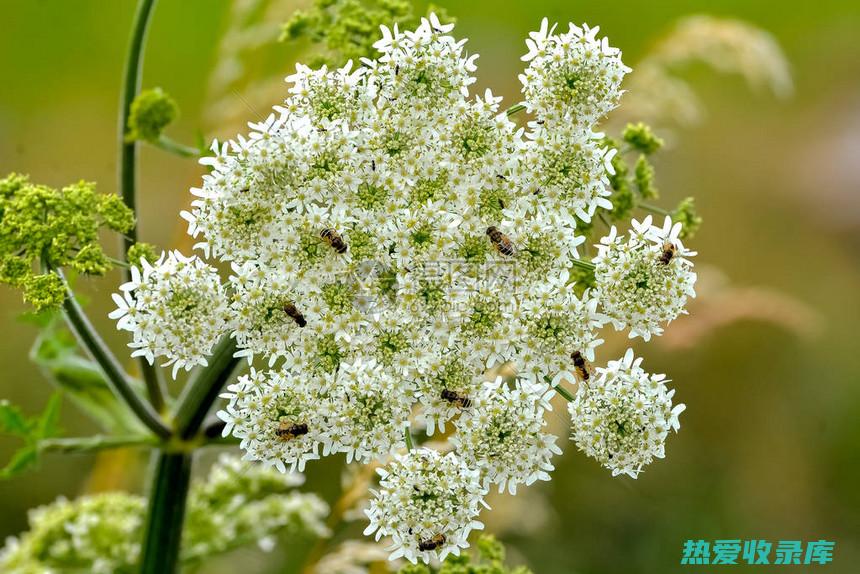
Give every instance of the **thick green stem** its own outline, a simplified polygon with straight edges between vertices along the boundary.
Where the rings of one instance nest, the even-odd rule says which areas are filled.
[[[230,377],[238,364],[242,359],[233,356],[236,350],[235,340],[226,335],[218,344],[210,357],[208,366],[200,371],[186,386],[179,399],[179,403],[174,418],[174,426],[179,436],[184,439],[192,438],[199,430],[223,386]]]
[[[141,574],[173,574],[177,573],[181,544],[182,530],[189,487],[192,458],[191,453],[158,451],[153,454],[153,475],[151,490],[149,494],[149,506],[142,551]]]
[[[158,436],[164,438],[170,436],[171,431],[150,404],[135,392],[130,383],[125,372],[111,351],[100,337],[84,312],[75,299],[74,295],[66,284],[67,295],[63,307],[66,320],[82,346],[86,349],[104,373],[106,381],[116,396],[130,408],[142,423]],[[61,271],[55,270],[61,278],[65,281]]]
[[[137,141],[127,141],[128,123],[132,103],[140,91],[141,87],[144,42],[155,0],[139,0],[132,25],[132,33],[128,48],[124,71],[124,78],[121,94],[118,141],[120,159],[118,167],[118,183],[121,196],[126,205],[137,215],[136,204]],[[129,247],[137,241],[137,228],[136,223],[124,239],[123,258]]]
[[[97,435],[88,437],[75,437],[44,439],[38,442],[39,451],[57,453],[88,453],[111,449],[134,447],[152,447],[159,444],[159,438],[149,435],[108,436],[102,435]]]
[[[118,175],[118,184],[121,196],[126,205],[133,211],[137,221],[136,190],[137,156],[137,141],[125,141],[128,130],[128,121],[132,103],[140,91],[141,85],[144,43],[155,0],[140,0],[137,6],[132,27],[132,32],[126,58],[121,96],[118,136],[119,150]],[[163,384],[158,369],[141,357],[139,363],[142,378],[146,386],[149,399],[156,411],[162,412],[165,406]],[[138,233],[136,220],[135,225],[122,239],[121,261],[126,262],[128,248],[137,242]],[[129,267],[123,267],[123,273],[127,282],[131,277]]]

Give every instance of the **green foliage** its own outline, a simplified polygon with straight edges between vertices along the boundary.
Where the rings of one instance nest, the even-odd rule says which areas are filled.
[[[459,556],[449,555],[438,568],[420,564],[410,564],[403,567],[399,570],[399,574],[531,574],[530,570],[523,566],[511,568],[504,565],[505,555],[504,546],[491,535],[482,535],[475,545],[474,550],[464,552]]]
[[[158,257],[156,249],[153,245],[143,242],[138,242],[129,247],[127,254],[127,261],[132,265],[139,266],[141,259],[154,264]]]
[[[634,149],[644,154],[649,155],[657,151],[664,145],[664,141],[653,133],[649,126],[641,122],[634,124],[628,124],[625,128],[622,135],[623,140],[629,144]]]
[[[99,243],[99,231],[102,227],[122,233],[128,232],[134,225],[133,214],[116,195],[96,194],[95,184],[81,181],[58,190],[47,186],[32,184],[27,176],[13,173],[0,181],[0,282],[23,289],[25,299],[37,310],[60,307],[65,297],[65,288],[59,276],[53,272],[33,273],[36,266],[54,268],[69,267],[81,273],[92,275],[103,275],[110,267],[110,263]]]
[[[128,120],[128,132],[126,136],[127,141],[142,140],[152,142],[158,140],[164,129],[178,117],[179,109],[176,101],[159,87],[141,91],[132,103]]]
[[[30,351],[29,358],[38,366],[45,377],[71,401],[100,425],[105,430],[119,434],[130,434],[142,430],[141,426],[126,407],[118,401],[105,380],[101,370],[96,364],[78,354],[76,341],[69,331],[62,328],[56,314],[48,313],[40,318],[42,328]]]
[[[356,62],[362,57],[374,58],[376,52],[372,45],[378,37],[380,25],[392,26],[397,23],[402,30],[418,26],[419,16],[414,13],[413,3],[408,0],[316,0],[308,11],[301,10],[294,13],[290,20],[282,25],[281,41],[306,38],[321,48],[321,52],[308,63],[314,68],[322,65],[341,66],[349,60]],[[454,22],[453,18],[449,17],[442,8],[431,4],[426,13],[435,12],[442,22]]]
[[[680,202],[672,214],[673,221],[682,223],[682,229],[680,235],[681,239],[692,238],[701,226],[703,220],[696,211],[693,197],[687,197]]]
[[[59,429],[58,423],[61,398],[59,393],[55,393],[49,400],[43,412],[35,417],[26,417],[18,407],[11,404],[5,400],[0,401],[0,433],[9,435],[22,439],[25,443],[13,456],[9,463],[0,472],[0,480],[12,477],[38,465],[39,459],[39,441],[46,438],[57,436]]]

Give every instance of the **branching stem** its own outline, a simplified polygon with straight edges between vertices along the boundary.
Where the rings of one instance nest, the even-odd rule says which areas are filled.
[[[63,305],[64,315],[69,326],[84,349],[85,348],[102,370],[108,383],[115,395],[131,409],[141,422],[149,428],[156,436],[164,438],[170,436],[171,432],[154,408],[135,392],[130,383],[124,370],[116,358],[101,338],[76,300],[61,271],[55,270],[66,285],[67,294]]]

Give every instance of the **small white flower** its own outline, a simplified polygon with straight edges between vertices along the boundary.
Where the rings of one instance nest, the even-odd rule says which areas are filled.
[[[569,403],[572,428],[571,438],[584,453],[594,458],[611,471],[613,476],[624,473],[636,479],[643,467],[651,462],[654,457],[663,458],[665,451],[664,443],[670,429],[677,431],[680,427],[678,417],[685,407],[683,403],[673,406],[672,399],[675,391],[667,389],[664,375],[650,375],[641,368],[641,358],[635,358],[630,348],[622,359],[609,362],[606,368],[597,368],[596,373],[587,384],[581,384],[573,402]]]
[[[390,560],[403,557],[414,563],[419,559],[427,563],[432,559],[443,560],[449,554],[459,555],[460,549],[468,547],[467,539],[471,530],[484,528],[477,519],[485,492],[477,470],[470,469],[452,453],[442,455],[435,451],[424,448],[418,448],[396,457],[388,466],[377,470],[381,477],[378,491],[371,490],[373,497],[366,511],[370,524],[364,531],[366,535],[375,534],[375,538],[391,537]]]
[[[599,40],[595,37],[600,28],[578,27],[571,23],[567,33],[555,34],[555,25],[547,31],[548,22],[544,18],[539,32],[532,32],[526,42],[529,51],[522,59],[530,64],[520,76],[527,107],[544,121],[555,126],[570,122],[587,127],[591,126],[615,107],[622,93],[620,86],[624,75],[631,70],[622,63],[620,50],[609,46],[606,39]]]
[[[326,408],[320,396],[321,386],[319,381],[311,381],[306,377],[294,378],[285,372],[259,372],[252,369],[250,375],[243,376],[220,396],[228,400],[226,408],[216,414],[227,423],[222,434],[239,438],[247,460],[258,460],[281,471],[303,471],[306,461],[319,458],[319,451],[324,441],[327,427]]]
[[[409,425],[409,417],[415,392],[407,381],[397,378],[372,360],[364,362],[359,360],[352,364],[342,364],[338,372],[334,387],[327,397],[331,409],[326,431],[327,440],[323,455],[339,452],[345,452],[348,464],[354,460],[366,463],[374,459],[380,459],[400,448],[405,447],[404,432]]]
[[[613,227],[609,235],[603,237],[598,245],[598,255],[593,260],[595,265],[596,295],[605,314],[609,316],[616,329],[630,328],[630,338],[640,336],[647,341],[653,335],[661,335],[664,325],[683,313],[688,297],[695,297],[694,285],[697,276],[692,270],[693,265],[689,258],[696,253],[685,248],[678,237],[680,224],[673,225],[668,216],[663,228],[654,227],[649,216],[641,222],[632,220],[633,229],[626,240]]]
[[[108,316],[118,320],[117,328],[133,332],[133,341],[129,345],[134,351],[131,356],[144,356],[151,365],[157,356],[168,359],[164,366],[173,365],[173,377],[181,367],[189,371],[194,365],[206,365],[213,346],[228,330],[227,298],[216,270],[195,256],[185,257],[176,250],[162,255],[153,266],[142,259],[142,271],[132,266],[132,280],[121,286],[122,296],[114,294],[113,298],[118,308]]]
[[[551,409],[549,401],[554,393],[545,386],[518,379],[513,388],[503,384],[501,378],[487,386],[455,424],[457,431],[451,439],[463,461],[470,466],[480,469],[485,485],[497,484],[501,493],[507,488],[511,495],[516,493],[518,483],[529,485],[538,480],[550,480],[549,474],[554,468],[550,461],[551,457],[562,452],[555,444],[556,437],[545,432],[545,412]]]

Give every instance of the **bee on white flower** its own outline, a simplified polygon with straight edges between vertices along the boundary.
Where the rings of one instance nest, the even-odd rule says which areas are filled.
[[[480,469],[485,486],[498,485],[500,494],[507,489],[510,494],[516,494],[518,484],[530,485],[538,480],[550,480],[549,474],[554,468],[550,461],[552,456],[562,452],[555,443],[556,437],[546,432],[544,414],[551,409],[549,401],[555,393],[544,385],[531,383],[525,380],[517,380],[513,388],[505,385],[499,377],[494,383],[487,384],[474,402],[474,407],[466,411],[455,423],[457,431],[452,437],[451,441],[462,460],[471,467]]]
[[[380,477],[379,490],[370,490],[373,496],[366,511],[370,523],[364,532],[367,536],[375,533],[375,538],[390,537],[391,560],[403,557],[414,563],[419,559],[426,563],[433,559],[443,560],[449,554],[459,555],[460,549],[468,547],[467,538],[472,530],[483,529],[483,524],[477,520],[481,507],[487,507],[483,499],[485,492],[478,471],[468,467],[452,452],[442,455],[432,449],[418,448],[398,456],[386,466],[377,470]]]
[[[584,453],[594,458],[612,472],[613,476],[624,473],[636,479],[643,467],[655,458],[663,458],[665,454],[665,441],[670,430],[680,430],[678,417],[685,408],[683,404],[673,405],[672,399],[675,391],[667,388],[664,374],[648,374],[641,367],[642,358],[635,358],[631,348],[622,359],[609,362],[606,368],[598,368],[587,384],[581,384],[573,401],[568,406],[571,417],[572,433],[571,438]]]
[[[696,277],[689,258],[697,254],[685,248],[679,238],[681,223],[673,224],[668,216],[662,228],[652,225],[652,219],[650,215],[641,222],[634,220],[628,237],[619,236],[615,227],[597,244],[598,254],[594,259],[596,287],[595,294],[600,301],[602,311],[608,316],[616,329],[630,328],[630,338],[640,336],[647,341],[653,335],[661,335],[664,325],[684,312],[687,299],[695,296],[694,288]],[[667,260],[664,254],[667,244],[672,247],[672,257]]]
[[[231,435],[241,440],[241,447],[245,452],[245,460],[257,460],[268,466],[273,466],[282,472],[299,470],[303,471],[307,461],[320,458],[319,451],[326,441],[327,417],[328,412],[322,399],[323,386],[319,380],[313,380],[308,376],[293,377],[287,372],[266,371],[260,372],[252,369],[250,374],[239,378],[238,382],[229,386],[220,397],[228,400],[228,405],[216,415],[226,423],[222,433],[225,437]]]

